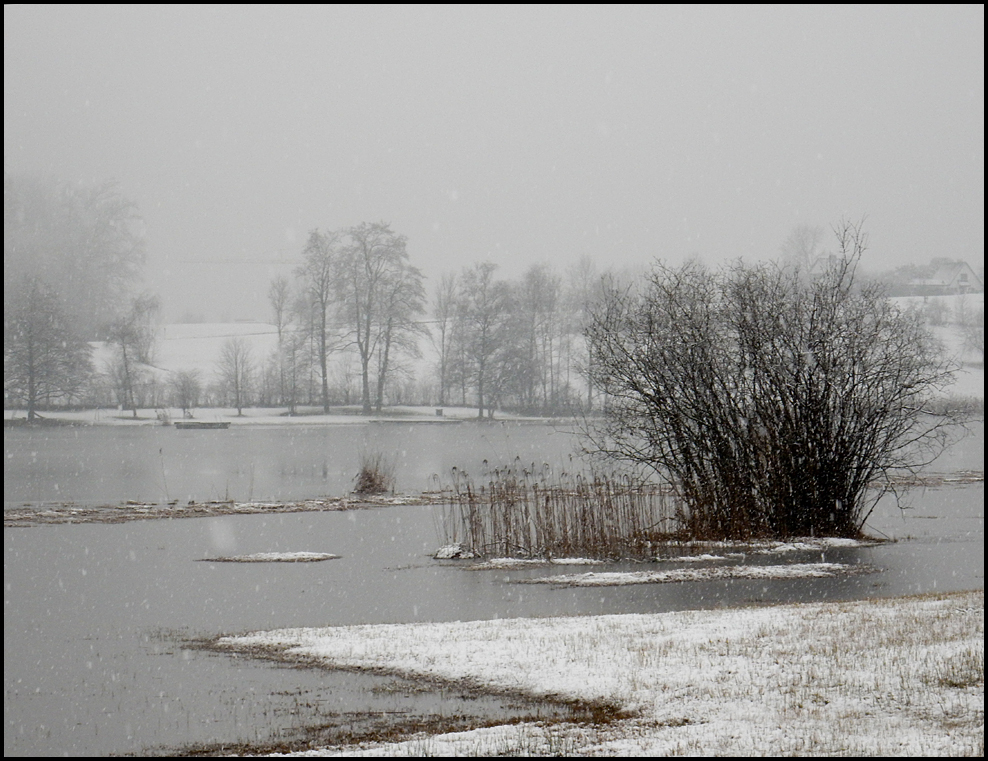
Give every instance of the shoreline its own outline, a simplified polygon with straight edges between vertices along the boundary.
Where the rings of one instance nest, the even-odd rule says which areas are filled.
[[[218,638],[202,646],[242,656],[275,660],[292,666],[355,670],[413,680],[426,686],[449,686],[500,694],[522,694],[532,701],[577,705],[591,714],[589,718],[479,726],[451,732],[418,728],[402,737],[400,722],[385,736],[316,747],[311,741],[284,748],[245,745],[238,753],[300,751],[308,755],[422,755],[551,754],[564,747],[570,755],[656,755],[689,752],[707,755],[859,752],[863,754],[983,754],[983,590],[852,601],[758,606],[703,611],[420,624],[371,625],[278,630]],[[570,664],[565,672],[552,664]]]

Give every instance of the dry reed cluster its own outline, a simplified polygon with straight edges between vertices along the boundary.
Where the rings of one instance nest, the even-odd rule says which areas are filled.
[[[596,473],[561,473],[557,478],[548,466],[523,466],[517,459],[514,464],[486,470],[479,485],[467,473],[453,468],[451,486],[442,488],[449,498],[442,515],[442,533],[447,544],[461,544],[478,556],[535,557],[567,557],[580,556],[598,558],[645,557],[652,555],[655,542],[671,538],[682,517],[674,497],[634,476]]]
[[[381,453],[361,453],[360,469],[355,479],[354,493],[360,495],[383,494],[394,491],[395,483],[395,461],[386,459]]]

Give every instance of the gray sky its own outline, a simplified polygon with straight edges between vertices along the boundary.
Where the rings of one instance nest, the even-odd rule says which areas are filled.
[[[210,318],[268,318],[267,285],[276,273],[290,274],[309,230],[383,220],[408,237],[410,257],[434,281],[444,272],[489,258],[514,277],[532,262],[549,261],[563,270],[587,253],[602,266],[644,263],[657,256],[676,262],[694,253],[709,261],[772,256],[796,223],[829,226],[840,218],[867,215],[872,269],[948,255],[984,265],[984,7],[890,7],[70,7],[4,6],[4,170],[53,173],[66,180],[117,180],[147,221],[149,259],[145,284],[161,295],[169,318],[196,311]]]

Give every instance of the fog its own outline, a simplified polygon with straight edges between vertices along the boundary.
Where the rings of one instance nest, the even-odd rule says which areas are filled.
[[[630,266],[658,256],[676,262],[694,254],[709,262],[772,256],[795,225],[829,226],[843,217],[866,218],[871,243],[865,264],[874,269],[946,256],[984,265],[984,8],[978,7],[537,7],[4,7],[4,167],[8,173],[50,173],[70,182],[115,179],[145,219],[148,257],[144,285],[160,294],[166,320],[192,313],[211,319],[268,319],[267,283],[295,266],[309,230],[384,221],[408,238],[409,259],[435,282],[442,273],[484,260],[498,261],[506,277],[543,260],[563,270],[587,254],[603,266]]]

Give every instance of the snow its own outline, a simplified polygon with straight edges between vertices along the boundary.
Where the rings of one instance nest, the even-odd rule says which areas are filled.
[[[685,582],[733,579],[821,578],[875,572],[874,567],[822,562],[818,563],[760,566],[745,565],[662,571],[613,572],[590,572],[582,574],[558,575],[521,580],[517,583],[538,584],[547,584],[570,587],[598,587],[643,584]]]
[[[221,639],[220,647],[249,652],[255,649],[333,667],[382,670],[407,677],[471,684],[488,691],[522,692],[537,699],[572,700],[611,706],[620,718],[601,724],[537,723],[501,726],[436,736],[418,735],[403,742],[314,750],[303,755],[559,755],[787,755],[982,755],[984,740],[984,591],[953,594],[879,600],[651,614],[382,625],[277,630]]]
[[[874,546],[878,541],[833,537],[820,538],[806,537],[788,541],[768,540],[738,541],[694,541],[668,545],[667,552],[673,553],[654,558],[655,562],[693,562],[743,557],[747,555],[780,554],[801,551],[816,551],[822,553],[829,549]],[[719,555],[711,554],[711,550],[719,550],[725,554]]]
[[[267,552],[210,558],[204,558],[208,562],[235,562],[246,563],[269,562],[316,562],[340,558],[339,555],[328,553],[299,551],[295,552]]]
[[[474,553],[460,543],[455,543],[442,546],[434,553],[433,557],[440,560],[457,559],[466,559],[475,557]]]
[[[564,558],[534,559],[512,558],[502,557],[504,558],[495,558],[479,563],[468,566],[466,570],[499,570],[515,568],[534,567],[553,565],[599,565],[605,561],[588,558]]]

